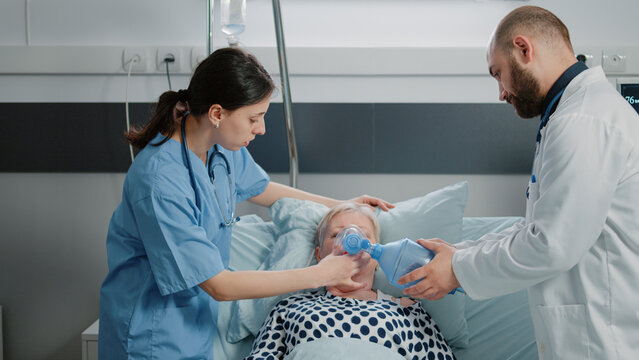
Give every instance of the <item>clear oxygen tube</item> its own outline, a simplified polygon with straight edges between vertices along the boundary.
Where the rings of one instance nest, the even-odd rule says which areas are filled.
[[[360,229],[354,225],[350,225],[340,231],[337,236],[333,246],[333,254],[342,254],[347,253],[353,255],[363,251],[369,253],[372,258],[378,261],[380,266],[390,283],[399,288],[404,289],[413,285],[417,284],[420,280],[401,285],[397,281],[403,276],[429,263],[435,255],[432,251],[407,238],[384,245],[378,244],[371,244]],[[452,294],[456,292],[464,292],[462,288],[456,288],[449,293]]]

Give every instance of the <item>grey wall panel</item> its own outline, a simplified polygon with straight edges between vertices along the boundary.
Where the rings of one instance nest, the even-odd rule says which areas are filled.
[[[370,173],[373,169],[373,104],[314,104],[293,104],[293,116],[297,147],[299,155],[299,168],[301,172],[324,173]],[[266,118],[266,136],[257,137],[249,146],[249,150],[257,162],[270,172],[289,172],[289,159],[285,124],[282,103],[270,105]]]
[[[373,157],[373,106],[369,104],[300,104],[296,110],[294,107],[295,117],[296,134],[300,155],[300,171],[305,172],[334,173],[368,173],[372,171]]]
[[[274,103],[269,106],[268,112],[265,117],[266,135],[256,137],[254,141],[250,143],[248,148],[251,154],[258,163],[268,172],[281,173],[285,173],[289,171],[289,163],[288,146],[286,136],[286,129],[283,114],[283,103]]]
[[[395,104],[297,103],[292,107],[299,157],[300,172],[315,173],[396,173],[421,174],[517,174],[530,172],[537,119],[524,120],[517,117],[508,104]],[[125,119],[124,104],[113,103],[0,103],[0,152],[7,155],[0,157],[0,172],[126,172],[130,164],[128,147],[124,140]],[[266,116],[267,135],[258,137],[248,146],[255,159],[269,172],[287,172],[290,167],[282,103],[273,103]],[[130,105],[130,117],[133,124],[143,124],[150,117],[154,103],[136,103]]]
[[[106,103],[1,103],[0,108],[0,153],[11,155],[0,157],[0,171],[5,172],[125,172],[130,164],[129,150],[123,136],[126,125],[124,104]],[[132,124],[142,124],[149,118],[153,105],[146,103],[130,104],[130,118]]]
[[[525,173],[530,171],[535,141],[535,135],[538,121],[533,119],[526,120],[518,118],[510,106],[499,104],[412,104],[408,106],[401,104],[375,104],[375,111],[375,165],[374,172],[379,173],[503,174],[510,173]]]

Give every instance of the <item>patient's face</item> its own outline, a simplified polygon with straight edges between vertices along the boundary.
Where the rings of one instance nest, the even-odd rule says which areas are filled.
[[[337,234],[343,229],[352,225],[355,225],[363,231],[366,238],[372,243],[376,243],[375,230],[374,225],[370,219],[362,213],[356,212],[342,212],[333,217],[327,227],[324,236],[324,241],[320,249],[318,249],[317,254],[318,261],[330,254],[333,250],[333,245],[336,239]]]
[[[374,225],[370,219],[361,213],[357,212],[342,212],[333,217],[327,227],[324,237],[324,241],[321,248],[316,248],[316,256],[318,261],[333,252],[333,245],[336,240],[337,234],[343,229],[352,225],[356,225],[364,234],[367,239],[372,243],[377,243],[377,239],[375,235]],[[361,290],[370,291],[374,280],[375,269],[377,265],[377,261],[371,259],[366,267],[363,268],[351,278],[355,281],[364,284]],[[342,293],[342,296],[349,297],[345,295],[349,291],[336,287],[327,287],[327,290],[333,293]]]

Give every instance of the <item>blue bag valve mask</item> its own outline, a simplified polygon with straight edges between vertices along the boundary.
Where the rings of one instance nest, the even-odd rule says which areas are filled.
[[[333,254],[340,254],[347,253],[351,255],[364,251],[370,254],[371,258],[376,259],[390,283],[399,288],[404,289],[418,283],[420,280],[402,285],[397,283],[398,279],[412,271],[429,263],[435,255],[432,251],[407,238],[402,239],[398,241],[383,245],[379,244],[371,244],[360,229],[354,225],[350,225],[338,233],[333,248]],[[462,288],[456,288],[449,293],[452,294],[458,291],[463,292]]]

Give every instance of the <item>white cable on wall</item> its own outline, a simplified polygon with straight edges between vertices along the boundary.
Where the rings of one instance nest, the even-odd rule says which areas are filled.
[[[138,60],[136,58],[132,58],[129,62],[127,77],[125,95],[125,107],[127,132],[131,131],[130,130],[129,105],[128,102],[128,98],[129,82],[132,69],[134,62],[135,64]],[[134,160],[134,155],[133,148],[132,144],[129,143],[129,146],[131,161],[132,164]]]
[[[172,91],[172,87],[171,82],[169,70],[169,60],[168,62],[166,58],[164,61],[166,66],[166,73],[168,84],[169,90]]]

